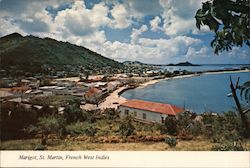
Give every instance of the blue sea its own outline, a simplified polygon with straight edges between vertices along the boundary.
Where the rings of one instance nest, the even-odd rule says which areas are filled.
[[[171,72],[175,71],[176,70],[185,70],[194,72],[201,71],[217,70],[232,69],[238,69],[244,67],[250,67],[250,64],[204,64],[200,66],[165,66],[161,67],[161,69],[170,71]]]
[[[198,76],[187,78],[164,80],[160,82],[153,85],[149,85],[143,88],[138,88],[124,92],[121,96],[122,96],[128,99],[138,99],[142,100],[173,104],[180,107],[191,110],[197,113],[210,112],[216,112],[220,113],[231,110],[235,110],[235,103],[232,97],[227,96],[230,92],[230,83],[229,77],[231,76],[234,82],[236,82],[237,78],[240,77],[239,84],[242,84],[250,79],[250,72],[242,72],[238,73],[233,73],[211,74],[205,74]],[[243,99],[242,101],[238,93],[240,99],[243,104],[247,105],[247,104]]]

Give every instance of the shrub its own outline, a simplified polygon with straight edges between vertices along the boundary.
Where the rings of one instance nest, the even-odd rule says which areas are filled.
[[[195,121],[194,121],[192,125],[189,129],[189,130],[193,136],[197,136],[202,134],[204,129],[204,125],[202,123]]]
[[[241,126],[240,119],[238,115],[233,112],[231,112],[230,111],[219,115],[218,113],[217,115],[207,114],[203,115],[203,120],[205,128],[203,131],[203,134],[209,138],[210,138],[214,141],[212,142],[222,142],[226,140],[234,141],[237,140],[241,139],[242,134],[243,136],[242,132],[244,132],[243,128]]]
[[[120,124],[119,129],[119,131],[122,136],[127,136],[125,137],[132,135],[134,132],[135,128],[132,124],[132,120],[131,117],[126,117],[128,118],[123,119]]]
[[[107,108],[106,110],[105,108],[104,114],[105,118],[111,120],[113,120],[119,118],[119,114],[118,111],[117,111],[113,108]]]
[[[95,126],[91,125],[88,124],[90,123],[84,122],[77,122],[66,126],[66,132],[69,134],[74,136],[84,134],[88,136],[94,136],[97,132],[97,130]]]
[[[186,112],[183,113],[179,115],[178,116],[178,130],[185,129],[189,127],[192,122],[192,114],[190,114]]]
[[[80,106],[78,104],[74,103],[75,104],[71,104],[66,107],[64,111],[63,115],[66,120],[66,123],[70,123],[80,121],[86,121],[88,117],[88,113],[82,111],[82,109],[80,109]]]
[[[40,144],[36,145],[34,150],[46,150],[47,149],[46,146],[42,145],[43,144]]]
[[[168,116],[165,121],[166,133],[169,133],[171,135],[176,135],[178,131],[177,122],[177,118],[176,120],[175,116]]]
[[[56,116],[55,116],[51,115],[53,116],[43,117],[39,118],[38,121],[37,126],[37,130],[41,132],[42,133],[42,137],[41,142],[42,140],[42,145],[45,145],[47,141],[48,135],[49,134],[53,133],[58,134],[60,134],[61,130],[64,129],[64,125],[65,121],[63,118]]]
[[[176,138],[172,137],[168,137],[166,138],[165,139],[165,143],[169,145],[169,147],[173,148],[174,147],[177,145],[177,141]]]
[[[85,132],[86,126],[87,128],[88,123],[84,122],[75,122],[77,123],[73,123],[71,124],[66,126],[66,132],[71,135],[77,135],[84,134]]]
[[[166,129],[166,128],[164,124],[158,124],[155,126],[157,131],[158,129],[160,132],[160,134],[165,134],[167,132]]]
[[[97,132],[97,129],[96,128],[92,126],[88,126],[85,130],[85,133],[87,136],[94,137]]]
[[[213,151],[243,151],[245,150],[241,144],[240,141],[236,142],[238,141],[234,141],[232,142],[226,142],[213,145],[212,148]]]
[[[18,103],[7,102],[5,103],[1,103],[0,106],[0,125],[1,139],[7,139],[26,138],[26,136],[28,136],[24,130],[27,127],[31,124],[36,124],[38,115],[37,114],[34,110],[27,108],[24,106]]]

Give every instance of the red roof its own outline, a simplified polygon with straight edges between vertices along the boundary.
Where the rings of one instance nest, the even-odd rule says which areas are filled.
[[[101,92],[101,90],[94,87],[91,87],[85,94],[88,96],[92,96],[93,95]]]
[[[128,107],[136,109],[140,109],[142,110],[154,112],[159,113],[170,115],[176,115],[177,113],[184,112],[184,109],[178,107],[173,105],[167,104],[158,103],[154,102],[151,102],[139,100],[132,99],[134,100],[129,100],[122,104],[121,105],[121,106]]]

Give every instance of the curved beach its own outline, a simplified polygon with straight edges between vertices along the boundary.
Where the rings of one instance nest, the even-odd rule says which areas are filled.
[[[118,106],[126,101],[127,99],[119,95],[119,93],[120,93],[128,88],[128,86],[122,86],[113,92],[107,97],[106,98],[103,102],[99,104],[99,107],[100,109],[113,108],[117,109]],[[201,74],[194,74],[184,75],[176,76],[171,78],[167,77],[167,78],[151,80],[141,84],[140,85],[138,88],[143,88],[149,85],[152,85],[164,80],[177,79],[188,78],[201,75],[219,74],[230,73],[231,73],[250,72],[250,70],[240,70],[236,71],[230,71],[212,72],[205,72]]]

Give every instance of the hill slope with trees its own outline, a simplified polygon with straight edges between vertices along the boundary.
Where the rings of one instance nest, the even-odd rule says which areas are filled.
[[[17,33],[14,33],[0,38],[0,50],[1,68],[4,69],[15,68],[13,69],[22,70],[28,72],[42,72],[50,69],[51,68],[59,70],[65,70],[65,66],[73,68],[73,69],[77,67],[84,70],[93,70],[101,68],[119,69],[124,65],[115,61],[104,57],[86,48],[79,46],[74,45],[67,42],[63,42],[48,38],[40,38],[32,36],[26,36],[24,37]]]

